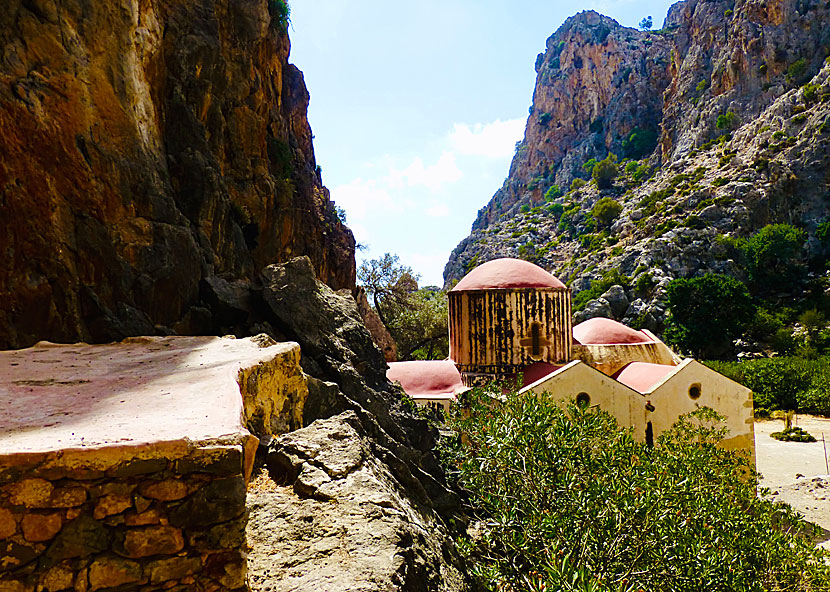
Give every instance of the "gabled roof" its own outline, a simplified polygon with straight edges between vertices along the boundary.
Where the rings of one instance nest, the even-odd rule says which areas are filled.
[[[414,398],[452,398],[457,394],[466,390],[462,382],[461,376],[454,362],[450,360],[430,360],[428,361],[413,361],[388,363],[387,378],[391,381],[400,383],[407,395]]]
[[[573,336],[575,341],[582,345],[608,345],[650,343],[655,340],[643,332],[631,328],[612,319],[597,317],[585,321],[573,327]]]
[[[642,362],[631,362],[616,372],[612,377],[620,382],[641,393],[645,393],[650,391],[670,375],[678,370],[680,366],[667,365]]]
[[[526,367],[522,372],[522,388],[536,382],[563,367],[563,365],[556,365],[545,362],[537,362]]]
[[[451,291],[453,292],[498,289],[516,289],[533,288],[566,289],[565,285],[557,278],[540,267],[527,261],[510,258],[501,258],[484,263],[467,274]]]

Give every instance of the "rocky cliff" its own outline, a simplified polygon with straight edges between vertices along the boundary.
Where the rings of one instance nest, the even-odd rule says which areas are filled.
[[[27,346],[40,339],[59,341],[112,341],[128,335],[178,332],[183,334],[216,333],[222,325],[212,305],[216,285],[256,283],[262,267],[298,255],[309,255],[319,277],[334,288],[354,287],[354,239],[338,218],[316,165],[306,113],[309,97],[300,71],[288,63],[289,43],[280,2],[223,0],[169,2],[164,0],[93,2],[45,0],[8,0],[0,13],[0,232],[0,349]]]
[[[830,6],[823,2],[742,0],[734,1],[685,0],[672,6],[662,30],[650,32],[629,29],[590,11],[569,19],[548,41],[546,52],[537,59],[537,82],[524,140],[520,143],[505,184],[479,213],[471,234],[455,249],[444,272],[448,284],[476,265],[498,256],[518,256],[533,260],[569,281],[577,293],[612,268],[629,277],[633,287],[641,276],[648,275],[640,291],[630,289],[615,303],[623,312],[595,311],[659,329],[665,314],[664,286],[671,279],[718,271],[741,277],[743,273],[729,249],[729,240],[749,236],[767,224],[782,222],[800,227],[809,235],[804,261],[826,258],[829,247],[816,236],[817,227],[830,217],[830,61]],[[619,175],[606,187],[600,188],[590,175],[591,159],[600,160],[613,153],[620,160]],[[602,197],[618,202],[622,211],[605,226],[591,212]]]

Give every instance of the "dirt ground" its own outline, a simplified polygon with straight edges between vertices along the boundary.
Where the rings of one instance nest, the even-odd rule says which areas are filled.
[[[755,422],[755,436],[757,469],[761,475],[760,486],[770,490],[769,499],[785,502],[804,515],[807,520],[822,527],[825,532],[820,546],[830,549],[830,477],[826,462],[822,434],[826,440],[828,459],[830,461],[830,419],[804,415],[795,416],[793,423],[814,436],[818,441],[813,443],[781,442],[772,438],[770,433],[784,429],[784,420],[768,420]]]

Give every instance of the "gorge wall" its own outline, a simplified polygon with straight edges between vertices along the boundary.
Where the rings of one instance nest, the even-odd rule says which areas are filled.
[[[118,0],[101,4],[78,0],[9,0],[0,12],[0,211],[5,230],[0,237],[0,349],[28,346],[39,340],[102,342],[140,334],[213,334],[224,327],[213,304],[215,286],[256,284],[262,267],[300,255],[309,255],[318,276],[335,289],[355,287],[354,236],[339,220],[316,165],[306,113],[309,97],[300,71],[287,62],[290,46],[277,2],[232,0]]]
[[[629,290],[617,318],[643,321],[645,326],[659,331],[665,315],[665,286],[671,279],[718,271],[743,278],[725,239],[745,238],[770,223],[788,223],[803,229],[808,237],[803,263],[830,256],[830,247],[817,236],[819,225],[827,221],[830,198],[830,61],[830,6],[825,2],[790,0],[685,0],[672,6],[661,31],[638,31],[590,11],[573,16],[549,39],[536,64],[538,74],[531,113],[504,185],[478,214],[470,236],[457,245],[444,271],[447,285],[478,264],[503,255],[530,259],[566,279],[577,293],[612,268],[630,277],[633,286],[641,275],[650,274],[648,294]],[[620,173],[609,187],[600,189],[582,165],[613,153],[621,160]],[[619,202],[622,211],[606,228],[594,223],[592,207],[605,196]]]

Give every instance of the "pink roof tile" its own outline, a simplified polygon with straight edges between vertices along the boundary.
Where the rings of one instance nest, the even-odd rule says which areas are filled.
[[[641,393],[646,393],[670,374],[677,370],[677,366],[640,362],[631,362],[616,372],[613,376],[617,381]]]
[[[452,290],[452,292],[496,289],[551,288],[558,289],[565,289],[566,287],[560,280],[540,267],[527,261],[509,258],[502,258],[490,261],[479,266],[466,275]]]
[[[587,320],[573,327],[574,340],[583,345],[650,343],[654,340],[644,333],[631,328],[611,319],[598,317]]]
[[[398,381],[406,393],[412,397],[451,396],[464,390],[460,373],[452,360],[430,360],[428,361],[413,361],[388,363],[387,378],[391,381]]]

